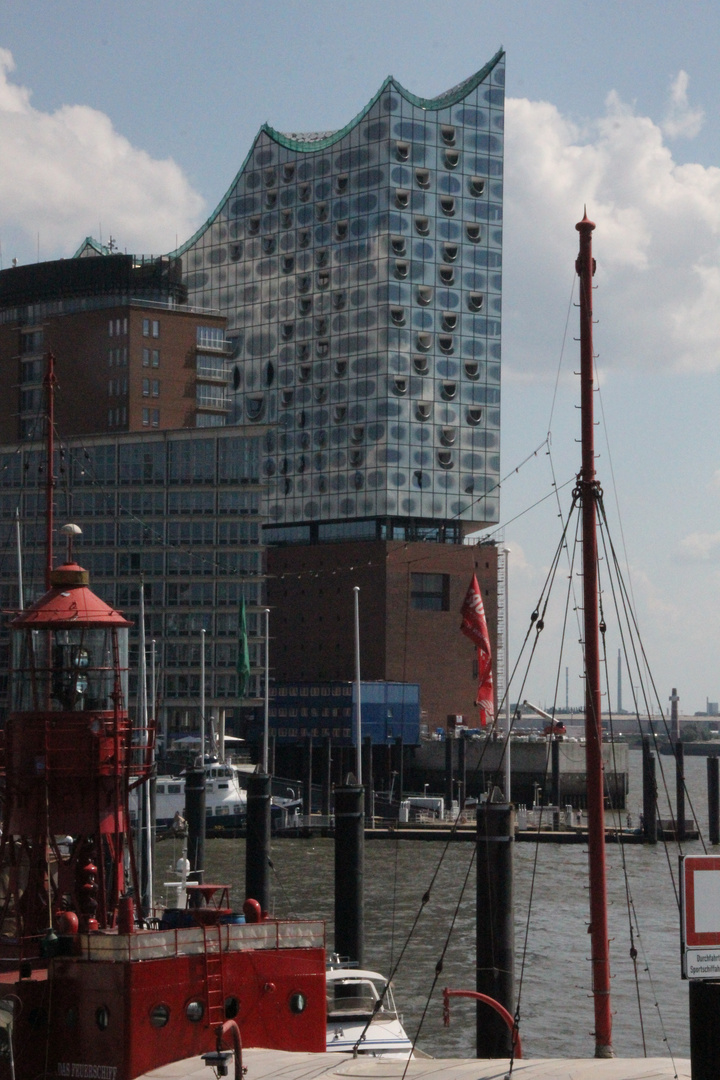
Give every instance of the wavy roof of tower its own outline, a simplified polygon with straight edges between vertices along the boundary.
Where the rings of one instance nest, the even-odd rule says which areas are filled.
[[[264,133],[280,145],[299,152],[314,152],[330,146],[344,138],[370,111],[384,92],[391,87],[412,104],[427,111],[435,111],[452,106],[463,99],[484,81],[505,55],[502,46],[491,59],[481,69],[450,89],[433,98],[424,98],[413,94],[405,88],[392,76],[387,77],[377,92],[356,116],[343,128],[330,132],[302,133],[281,133],[265,122],[261,127],[243,163],[213,213],[185,243],[169,254],[182,255],[215,220],[235,188],[240,177],[253,154],[258,138]]]

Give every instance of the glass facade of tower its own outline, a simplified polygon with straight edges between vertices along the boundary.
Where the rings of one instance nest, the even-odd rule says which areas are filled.
[[[212,218],[180,251],[190,304],[221,310],[227,317],[231,352],[228,423],[263,425],[261,469],[269,488],[268,517],[274,539],[309,539],[311,525],[326,538],[374,536],[379,522],[451,527],[496,523],[498,519],[504,54],[498,53],[479,73],[437,99],[418,99],[390,78],[361,114],[340,132],[286,136],[264,125],[232,186]]]

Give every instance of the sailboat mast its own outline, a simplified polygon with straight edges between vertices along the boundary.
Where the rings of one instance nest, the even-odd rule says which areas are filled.
[[[585,721],[590,897],[590,921],[592,980],[595,1020],[595,1057],[602,1058],[613,1057],[607,903],[604,810],[604,781],[602,753],[601,695],[599,649],[598,563],[596,505],[599,488],[595,472],[594,431],[594,367],[592,317],[592,283],[595,267],[592,251],[592,233],[595,226],[584,213],[583,220],[576,225],[580,238],[576,270],[580,279],[581,400],[582,467],[578,479],[582,510],[583,583],[585,674]]]

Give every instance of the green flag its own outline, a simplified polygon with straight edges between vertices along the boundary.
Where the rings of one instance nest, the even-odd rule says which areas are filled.
[[[246,610],[244,595],[241,599],[241,603],[239,615],[239,632],[237,666],[238,682],[238,697],[242,699],[245,695],[250,674],[250,664],[248,644]]]

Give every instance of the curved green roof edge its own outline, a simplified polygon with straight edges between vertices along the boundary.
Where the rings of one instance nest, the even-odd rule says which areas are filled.
[[[464,98],[485,79],[505,55],[502,45],[494,56],[480,70],[449,90],[433,98],[423,98],[409,92],[392,76],[388,76],[374,96],[347,125],[324,138],[309,141],[292,139],[265,123],[261,127],[234,178],[212,214],[183,245],[168,253],[169,257],[183,255],[215,220],[237,183],[251,157],[258,139],[263,132],[273,140],[286,148],[301,152],[311,152],[324,149],[341,140],[359,123],[375,104],[388,86],[392,85],[409,103],[429,111],[435,111],[451,106]]]

